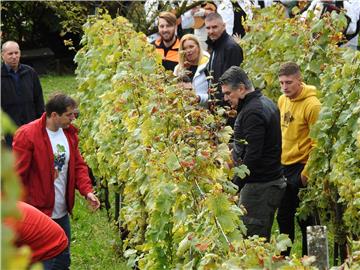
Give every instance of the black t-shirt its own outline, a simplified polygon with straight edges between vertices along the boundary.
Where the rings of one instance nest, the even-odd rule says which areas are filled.
[[[198,66],[197,65],[195,66],[191,65],[187,70],[189,71],[189,74],[187,74],[189,77],[192,82],[194,77],[194,76],[196,72]]]

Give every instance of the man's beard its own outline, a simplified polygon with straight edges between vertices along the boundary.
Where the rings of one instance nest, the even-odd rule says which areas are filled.
[[[175,35],[175,33],[174,33],[167,39],[165,39],[164,36],[160,35],[163,41],[168,42],[172,41]]]

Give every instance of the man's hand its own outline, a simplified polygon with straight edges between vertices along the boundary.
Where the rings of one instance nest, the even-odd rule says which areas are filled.
[[[181,87],[188,90],[192,89],[192,85],[191,82],[181,82],[179,83],[180,87]]]
[[[92,193],[88,193],[86,197],[87,200],[93,211],[97,210],[100,206],[100,203],[97,197]]]
[[[304,188],[305,187],[307,186],[307,181],[308,179],[305,175],[301,174],[300,176],[301,182]]]

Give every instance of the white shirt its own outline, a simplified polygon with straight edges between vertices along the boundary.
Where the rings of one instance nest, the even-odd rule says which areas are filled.
[[[360,2],[359,2],[355,0],[349,0],[343,2],[345,13],[350,19],[350,21],[346,31],[346,34],[352,34],[356,32],[357,28],[357,23],[359,19],[360,21]],[[313,11],[315,15],[316,16],[314,17],[319,19],[322,14],[323,8],[324,10],[324,5],[323,1],[319,0],[313,0],[307,10],[302,14],[301,18],[305,19],[308,15],[308,11]],[[344,44],[344,46],[350,47],[354,49],[356,49],[358,44],[358,35],[354,36],[351,40]]]
[[[344,1],[344,8],[346,12],[346,15],[350,17],[350,22],[346,31],[346,34],[353,34],[356,32],[357,28],[357,23],[360,19],[360,2],[355,0],[347,0],[349,1]],[[358,33],[357,35],[347,42],[345,45],[354,49],[356,49],[358,45],[358,41],[359,35]]]
[[[52,214],[52,218],[55,219],[61,218],[67,214],[66,195],[67,180],[68,166],[70,155],[70,153],[68,141],[61,127],[59,130],[55,132],[48,129],[46,129],[50,140],[54,156],[54,165],[57,176],[54,181],[55,195],[55,201],[54,208]]]

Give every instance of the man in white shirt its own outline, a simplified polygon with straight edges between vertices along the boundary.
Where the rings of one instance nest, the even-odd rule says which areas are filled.
[[[18,129],[14,137],[13,144],[13,150],[16,156],[16,168],[25,188],[25,196],[24,200],[49,216],[63,228],[68,238],[68,243],[71,242],[70,222],[68,213],[71,214],[74,203],[76,188],[87,199],[91,207],[95,210],[99,208],[100,204],[98,198],[94,195],[87,167],[80,154],[78,147],[78,141],[77,130],[71,123],[75,118],[76,102],[70,97],[64,94],[56,94],[50,98],[45,107],[45,113],[38,119],[22,126]],[[66,256],[66,261],[61,263],[70,266],[70,250],[68,245]]]

